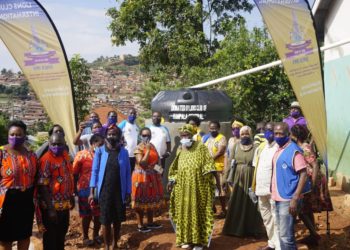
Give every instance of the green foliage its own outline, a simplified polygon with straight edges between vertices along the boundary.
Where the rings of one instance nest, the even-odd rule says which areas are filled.
[[[7,125],[9,121],[9,117],[6,114],[2,113],[0,115],[0,145],[4,145],[8,143],[7,140],[8,136]]]
[[[116,45],[123,45],[128,41],[140,43],[140,58],[141,66],[147,71],[149,79],[144,85],[142,90],[139,94],[143,106],[147,109],[151,109],[151,100],[161,90],[179,89],[256,67],[279,59],[274,46],[265,28],[247,29],[245,21],[240,15],[240,11],[250,11],[252,7],[248,1],[232,0],[217,1],[213,0],[140,0],[136,1],[123,0],[119,9],[113,8],[108,10],[108,14],[112,19],[109,28],[111,32],[112,42]],[[291,101],[295,98],[287,77],[281,67],[272,68],[222,83],[212,88],[218,88],[224,90],[233,100],[234,115],[241,117],[252,126],[262,120],[268,121],[272,120],[279,121],[284,117]]]
[[[248,124],[252,125],[262,120],[269,121],[281,121],[289,107],[290,103],[295,97],[286,75],[281,67],[274,67],[269,69],[250,74],[243,77],[237,78],[219,86],[229,94],[233,101],[233,106],[234,114],[244,118]],[[232,22],[232,26],[226,36],[220,44],[221,47],[208,62],[207,74],[203,74],[210,77],[204,80],[213,79],[259,66],[279,59],[273,43],[268,34],[266,29],[262,28],[254,28],[251,32],[247,29],[243,21]],[[194,79],[192,76],[189,80]]]
[[[88,99],[91,95],[90,87],[89,82],[91,79],[91,72],[89,68],[85,59],[81,58],[79,54],[74,54],[69,63],[70,68],[72,76],[74,92],[74,96],[76,109],[78,118],[81,122],[84,118],[89,112],[90,106]]]
[[[172,69],[175,74],[180,75],[183,67],[188,65],[195,66],[202,65],[204,59],[209,58],[211,54],[215,50],[218,43],[218,36],[226,33],[226,23],[233,18],[239,17],[239,11],[250,11],[252,7],[248,0],[224,0],[220,1],[212,0],[140,0],[136,1],[130,0],[121,1],[120,9],[114,8],[109,9],[107,13],[112,19],[109,28],[112,34],[112,42],[116,45],[125,45],[126,41],[137,41],[140,45],[140,60],[145,69],[149,71],[155,68],[162,70],[167,70]]]
[[[90,66],[89,67],[93,69],[102,69],[108,72],[116,71],[120,71],[124,74],[127,75],[131,70],[136,72],[140,71],[139,64],[140,66],[139,58],[135,56],[129,55],[125,55],[123,60],[121,60],[121,58],[117,56],[109,57],[105,57],[101,56],[88,65]]]
[[[0,93],[3,93],[8,95],[12,95],[16,97],[25,98],[26,98],[29,92],[29,86],[27,81],[22,81],[20,85],[21,86],[7,86],[0,84]]]
[[[29,128],[28,129],[28,134],[32,134],[33,135],[38,133],[39,132],[45,132],[49,131],[53,124],[51,120],[50,120],[47,122],[39,121],[34,124],[34,125]]]

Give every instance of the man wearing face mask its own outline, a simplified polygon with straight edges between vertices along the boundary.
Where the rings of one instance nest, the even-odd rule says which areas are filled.
[[[129,154],[130,165],[131,167],[131,172],[133,172],[135,167],[135,164],[136,160],[134,152],[136,148],[139,131],[139,129],[136,123],[137,113],[135,108],[131,108],[128,112],[128,118],[127,120],[123,120],[118,126],[122,131],[124,139],[126,143],[126,148]]]
[[[165,160],[170,156],[171,148],[171,139],[170,134],[168,128],[162,125],[161,126],[161,122],[162,114],[159,112],[153,112],[152,117],[152,125],[146,127],[149,127],[152,133],[151,143],[154,145],[157,150],[159,157],[160,155],[162,169],[165,169]]]
[[[83,150],[89,150],[90,146],[90,140],[92,136],[96,134],[97,135],[105,137],[104,136],[104,128],[103,130],[102,125],[99,121],[95,121],[92,125],[91,129],[92,129],[90,134],[86,134],[82,135],[83,130],[85,129],[87,125],[86,122],[83,122],[79,124],[79,128],[78,132],[73,141],[73,144],[79,146],[83,146]]]
[[[275,225],[276,224],[275,213],[275,206],[274,202],[271,198],[271,193],[270,189],[271,185],[272,167],[272,160],[274,155],[278,148],[278,144],[274,140],[274,134],[273,130],[274,124],[270,122],[265,125],[264,131],[264,137],[266,140],[262,142],[256,150],[254,155],[253,164],[255,168],[252,186],[252,190],[258,197],[258,202],[259,208],[266,230],[268,238],[268,245],[264,247],[259,248],[259,250],[265,250],[280,249],[279,244],[277,229]]]
[[[117,113],[113,110],[112,110],[108,112],[107,117],[107,121],[106,123],[102,125],[103,129],[103,134],[105,135],[107,131],[108,127],[113,125],[117,126],[118,118],[118,117]]]
[[[264,134],[265,128],[266,123],[262,121],[263,122],[258,122],[256,126],[256,130],[257,134],[255,134],[253,141],[254,139],[254,145],[259,146],[262,142],[266,141]]]
[[[92,127],[94,123],[100,122],[100,120],[99,116],[96,112],[92,112],[89,114],[89,118],[88,121],[84,124],[86,125],[83,131],[82,130],[82,135],[91,134],[92,132]]]
[[[59,250],[64,249],[65,236],[68,230],[69,224],[69,210],[74,208],[74,183],[72,167],[67,150],[66,143],[63,136],[59,134],[52,134],[49,140],[49,149],[39,160],[39,173],[38,181],[40,197],[41,197],[40,206],[42,213],[42,220],[45,230],[43,236],[43,250]]]
[[[307,125],[307,123],[305,119],[302,115],[301,108],[299,104],[299,102],[295,101],[291,103],[290,112],[288,117],[283,119],[283,122],[287,124],[288,124],[289,130],[295,125],[297,124],[302,125],[306,127]]]
[[[284,123],[277,123],[274,128],[274,134],[275,140],[279,147],[273,158],[273,172],[271,189],[272,197],[276,204],[276,219],[279,235],[280,246],[282,250],[292,250],[297,249],[294,232],[294,218],[297,213],[297,209],[302,197],[301,194],[311,191],[311,186],[305,185],[307,182],[307,164],[304,158],[302,149],[294,142],[289,137],[288,124]]]

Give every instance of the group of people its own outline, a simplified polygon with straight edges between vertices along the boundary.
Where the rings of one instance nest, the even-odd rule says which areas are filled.
[[[122,222],[126,220],[126,208],[130,206],[137,214],[137,230],[143,234],[163,227],[154,220],[154,214],[166,205],[162,180],[166,160],[171,154],[171,139],[169,131],[161,122],[162,113],[152,112],[152,125],[140,129],[136,124],[137,112],[130,108],[127,119],[118,124],[117,112],[109,111],[105,125],[101,123],[97,113],[91,112],[88,122],[81,122],[73,142],[79,149],[73,160],[66,143],[63,128],[57,124],[50,129],[48,144],[36,155],[25,146],[27,127],[22,121],[11,121],[8,127],[8,144],[0,148],[0,249],[11,249],[13,241],[17,241],[18,249],[28,249],[35,214],[39,230],[43,233],[43,249],[64,249],[64,244],[69,225],[70,210],[74,208],[77,196],[83,235],[83,245],[88,246],[104,244],[105,249],[114,249],[119,239]],[[185,124],[179,128],[180,145],[168,170],[169,216],[176,233],[176,245],[182,248],[202,249],[210,244],[215,214],[220,218],[225,218],[223,234],[241,237],[246,236],[258,237],[267,233],[269,244],[261,249],[296,249],[294,230],[295,216],[299,217],[311,233],[304,242],[316,244],[319,239],[313,213],[332,210],[326,180],[321,171],[312,144],[307,143],[309,133],[298,102],[292,102],[290,115],[284,122],[276,123],[271,122],[258,124],[257,133],[254,137],[251,128],[236,119],[232,124],[232,136],[228,141],[220,131],[220,121],[210,121],[207,135],[200,130],[201,120],[196,116],[189,116]],[[88,233],[92,220],[94,224],[91,240]],[[217,212],[216,196],[222,208]]]

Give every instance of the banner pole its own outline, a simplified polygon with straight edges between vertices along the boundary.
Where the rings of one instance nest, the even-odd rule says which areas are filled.
[[[71,89],[73,102],[73,107],[74,115],[75,127],[76,131],[77,131],[79,127],[78,123],[77,108],[76,109],[75,93],[74,88],[73,81],[69,64],[69,62],[63,43],[59,33],[53,21],[50,16],[46,10],[41,4],[38,0],[34,0],[41,8],[46,15],[52,26],[57,36],[59,42],[61,46],[62,50],[65,60],[69,77],[71,85]]]

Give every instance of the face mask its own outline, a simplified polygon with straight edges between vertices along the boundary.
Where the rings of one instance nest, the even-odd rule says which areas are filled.
[[[241,137],[241,141],[240,141],[242,145],[250,145],[251,143],[251,138],[249,137]]]
[[[136,121],[136,116],[134,115],[130,115],[128,116],[128,120],[130,123],[134,123],[135,119]]]
[[[96,118],[92,118],[91,121],[92,123],[96,123],[99,122],[99,118],[95,117]]]
[[[64,145],[62,146],[49,146],[50,151],[56,156],[58,156],[62,155],[64,151],[66,148],[66,146]]]
[[[218,135],[218,131],[214,131],[210,132],[212,137],[216,137]]]
[[[116,146],[120,143],[120,139],[117,137],[113,137],[115,136],[107,138],[107,140],[112,146]]]
[[[291,111],[291,116],[294,118],[298,118],[300,116],[300,112],[298,111],[293,111],[292,113]]]
[[[104,129],[101,127],[100,127],[95,129],[91,132],[94,134],[101,135],[102,137]]]
[[[240,129],[238,128],[233,128],[232,131],[232,135],[237,138],[241,137],[240,136]]]
[[[117,118],[115,117],[109,117],[108,120],[108,124],[112,125],[110,124],[116,124],[117,122]]]
[[[26,138],[27,137],[8,137],[8,141],[9,145],[13,148],[21,145],[25,142]]]
[[[180,140],[180,142],[183,146],[190,147],[191,147],[191,146],[193,142],[191,139],[187,138],[184,138]]]
[[[282,147],[289,141],[289,137],[287,136],[283,136],[285,137],[275,137],[275,140],[277,144],[281,147]]]
[[[273,131],[269,130],[267,130],[264,132],[264,136],[269,142],[270,140],[270,142],[274,140],[274,135]]]
[[[148,136],[141,136],[141,141],[145,143],[150,141],[150,137]]]

